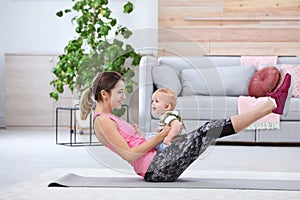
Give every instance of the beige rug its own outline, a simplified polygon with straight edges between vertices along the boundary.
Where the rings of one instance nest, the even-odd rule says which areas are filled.
[[[280,199],[299,200],[300,192],[296,191],[260,190],[245,190],[223,189],[199,189],[177,188],[61,188],[55,187],[51,188],[47,187],[49,183],[60,178],[68,173],[75,173],[84,176],[97,176],[113,178],[113,177],[134,178],[134,179],[139,178],[134,174],[129,174],[118,172],[108,169],[55,169],[34,177],[30,180],[4,188],[0,188],[0,199],[3,200],[49,200],[58,200],[77,200],[112,199],[116,200],[121,199],[163,200],[168,199],[187,199],[191,200],[208,199],[212,200],[223,199],[248,200],[276,200]],[[278,173],[274,172],[270,173],[264,172],[243,172],[221,171],[204,171],[188,170],[183,174],[181,178],[220,178],[249,179],[264,180],[262,179],[285,180],[300,180],[300,173]]]

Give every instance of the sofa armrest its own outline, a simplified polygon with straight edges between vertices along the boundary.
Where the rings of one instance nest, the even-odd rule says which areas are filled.
[[[141,59],[139,67],[139,127],[142,131],[147,132],[151,131],[151,108],[152,94],[154,89],[153,85],[152,74],[152,67],[158,65],[158,61],[156,57],[148,56],[146,56]]]

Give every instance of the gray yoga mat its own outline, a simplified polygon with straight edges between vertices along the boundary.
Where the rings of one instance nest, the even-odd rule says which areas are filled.
[[[147,182],[140,178],[124,177],[94,177],[80,176],[73,173],[69,173],[55,181],[50,183],[47,187],[87,187],[110,188],[178,188],[201,189],[225,189],[258,190],[277,190],[296,191],[300,191],[300,180],[265,180],[243,179],[227,179],[205,178],[181,178],[174,182]]]

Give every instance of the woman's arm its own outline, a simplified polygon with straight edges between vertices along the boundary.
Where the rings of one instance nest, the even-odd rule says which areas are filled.
[[[138,146],[130,148],[126,141],[124,139],[120,134],[118,130],[117,124],[112,120],[108,118],[103,116],[100,116],[95,119],[95,127],[96,135],[101,137],[114,148],[114,149],[122,158],[126,160],[130,163],[134,161],[149,151],[163,140],[168,133],[170,129],[171,128],[167,127],[157,134],[152,138],[146,142]]]

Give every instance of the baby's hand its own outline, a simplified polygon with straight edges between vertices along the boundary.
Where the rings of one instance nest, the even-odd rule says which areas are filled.
[[[143,132],[140,131],[137,124],[134,124],[132,125],[135,131],[140,137],[144,137],[145,136]]]
[[[139,131],[138,126],[137,124],[134,124],[132,125],[135,131],[138,132]]]
[[[167,137],[165,139],[164,137],[163,143],[167,145],[171,145],[171,139]]]

